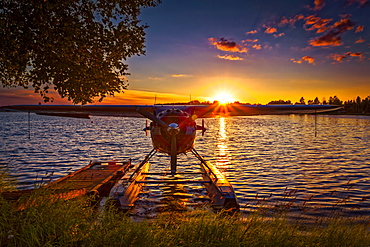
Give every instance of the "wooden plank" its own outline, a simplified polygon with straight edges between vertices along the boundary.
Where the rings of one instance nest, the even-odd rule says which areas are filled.
[[[143,181],[146,177],[145,173],[147,173],[149,169],[150,163],[147,161],[135,175],[131,181],[129,175],[123,179],[113,187],[110,193],[111,197],[116,200],[121,209],[127,210],[133,207],[136,200],[144,184],[138,183],[138,181]],[[141,163],[134,166],[133,169],[135,172],[138,166],[139,167]]]
[[[112,161],[110,166],[110,162],[103,163],[101,162],[91,162],[89,165],[78,170],[69,175],[49,184],[46,188],[53,190],[58,190],[62,191],[67,189],[78,190],[83,190],[87,193],[99,193],[99,188],[102,186],[115,176],[117,172],[122,172],[121,176],[125,175],[123,171],[128,170],[128,166],[132,164],[129,162],[114,162]]]
[[[39,188],[42,190],[48,190],[52,191],[51,195],[56,198],[70,199],[75,197],[93,193],[102,196],[108,196],[110,190],[113,186],[115,182],[123,176],[131,166],[131,162],[121,162],[112,161],[108,162],[90,162],[90,164],[72,173],[46,185],[46,186]],[[0,194],[6,199],[15,201],[19,199],[22,195],[23,197],[35,190],[26,190],[24,191],[4,192]]]
[[[165,184],[163,183],[172,184],[179,184],[196,183],[202,184],[205,183],[211,183],[210,181],[198,180],[145,180],[141,181],[136,181],[136,183],[151,184]]]
[[[176,172],[177,175],[201,175],[204,173],[202,172]],[[149,172],[147,173],[143,173],[141,174],[150,175],[164,175],[162,176],[170,175],[170,173],[158,172]]]

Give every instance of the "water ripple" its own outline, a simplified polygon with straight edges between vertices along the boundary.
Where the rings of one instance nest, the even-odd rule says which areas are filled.
[[[314,116],[288,115],[290,116],[260,116],[206,119],[207,131],[203,137],[199,132],[196,143],[196,150],[207,159],[216,164],[234,186],[243,210],[249,211],[265,205],[288,205],[297,212],[304,212],[311,216],[324,215],[337,210],[353,215],[370,215],[370,117],[317,116],[316,137]],[[82,119],[73,119],[31,115],[31,139],[28,139],[28,130],[27,113],[2,113],[0,115],[0,165],[8,167],[20,182],[20,188],[29,188],[42,179],[56,179],[88,164],[90,160],[123,159],[133,158],[133,162],[139,162],[151,149],[151,141],[142,130],[146,120],[140,119],[105,117],[94,117],[90,120]],[[192,155],[179,155],[180,170],[194,171],[197,161]],[[154,170],[168,169],[169,157],[160,153],[152,161]],[[157,197],[152,195],[165,189],[147,188],[145,196],[154,200],[162,201],[161,196]],[[193,204],[195,199],[191,198],[189,204]]]

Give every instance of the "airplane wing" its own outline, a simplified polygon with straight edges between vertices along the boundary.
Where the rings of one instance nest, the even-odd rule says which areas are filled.
[[[209,107],[205,107],[195,108],[195,114],[204,117],[213,117],[222,115],[227,116],[240,116],[263,115],[272,115],[295,114],[313,114],[326,112],[337,111],[344,107],[333,105],[250,105],[232,104],[227,105],[221,105]]]
[[[220,116],[239,116],[262,115],[298,114],[312,114],[332,111],[336,111],[342,108],[341,106],[325,105],[252,105],[231,104],[227,105],[81,105],[22,105],[2,106],[1,109],[9,111],[17,111],[32,112],[41,115],[57,116],[77,118],[88,118],[91,116],[106,116],[129,117],[144,117],[138,110],[148,112],[155,115],[164,110],[175,108],[189,113],[196,116],[198,118],[206,118]]]
[[[148,112],[154,113],[155,109],[154,107],[149,105],[147,106],[142,105],[138,106],[134,105],[14,105],[10,106],[4,106],[0,108],[10,111],[20,111],[31,112],[35,113],[39,115],[60,116],[65,117],[84,118],[88,118],[92,115],[99,116],[106,116],[129,117],[144,117],[136,111],[139,107]]]

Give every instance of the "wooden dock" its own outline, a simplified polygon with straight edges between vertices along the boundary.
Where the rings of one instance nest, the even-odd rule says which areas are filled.
[[[50,191],[53,197],[66,199],[70,199],[84,195],[94,195],[102,197],[108,196],[111,189],[114,185],[131,167],[131,161],[120,162],[116,161],[101,162],[95,161],[88,165],[68,175],[41,187],[40,190]],[[6,192],[2,192],[1,195],[5,200],[18,200],[21,196],[29,194],[35,190],[20,190],[22,191]]]
[[[114,185],[127,171],[131,166],[131,161],[124,162],[112,161],[106,162],[92,162],[87,166],[80,169],[45,186],[44,189],[52,190],[56,194],[60,194],[64,198],[69,199],[77,196],[84,195],[96,195],[102,197],[108,196],[111,189]]]

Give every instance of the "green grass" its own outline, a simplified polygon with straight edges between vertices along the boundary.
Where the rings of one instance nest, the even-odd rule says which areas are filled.
[[[103,213],[99,213],[96,208],[90,206],[90,198],[84,198],[73,200],[47,200],[45,195],[34,194],[32,199],[23,198],[20,204],[25,205],[30,201],[38,201],[35,206],[28,206],[22,210],[17,210],[13,204],[1,199],[0,222],[1,246],[139,246],[370,246],[370,236],[369,225],[355,223],[342,219],[332,219],[326,224],[307,225],[290,223],[282,217],[277,216],[268,220],[257,213],[244,219],[237,215],[231,216],[224,213],[214,213],[204,210],[199,210],[188,212],[169,212],[161,214],[157,219],[135,222],[127,215],[118,211],[113,207],[108,206]],[[37,198],[41,198],[39,202]]]
[[[184,212],[173,211],[160,214],[156,219],[144,220],[137,222],[133,221],[127,214],[119,211],[114,206],[107,206],[103,212],[99,212],[96,207],[91,207],[91,200],[87,197],[72,200],[52,199],[52,195],[40,190],[27,197],[23,197],[17,203],[5,201],[0,195],[0,246],[143,246],[147,247],[152,246],[370,246],[370,235],[369,224],[355,222],[345,218],[336,217],[313,224],[303,224],[299,222],[291,222],[284,218],[284,214],[278,213],[274,216],[266,218],[263,213],[257,212],[243,219],[240,215],[230,215],[223,212],[213,213],[206,210],[199,210]]]
[[[9,176],[8,171],[7,169],[3,168],[0,167],[0,192],[5,191],[12,191],[16,190],[16,179],[12,178],[14,177]]]

